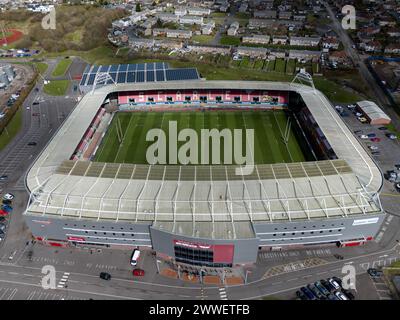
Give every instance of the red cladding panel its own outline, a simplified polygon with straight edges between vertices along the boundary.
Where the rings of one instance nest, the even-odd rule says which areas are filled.
[[[232,263],[233,261],[234,249],[234,245],[228,244],[230,245],[215,245],[213,246],[214,258],[214,263]]]

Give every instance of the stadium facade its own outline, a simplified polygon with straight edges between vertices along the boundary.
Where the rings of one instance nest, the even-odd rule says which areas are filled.
[[[26,178],[26,184],[30,192],[30,199],[25,214],[25,219],[32,233],[38,240],[55,245],[95,245],[128,248],[152,248],[160,257],[183,263],[216,267],[225,267],[255,263],[259,249],[273,250],[318,245],[359,245],[375,237],[385,217],[378,197],[382,184],[382,174],[368,153],[348,129],[325,96],[320,92],[305,85],[275,82],[235,81],[209,81],[195,80],[112,84],[103,86],[85,95],[31,167]],[[102,163],[90,161],[114,115],[109,110],[126,110],[168,108],[183,104],[193,106],[228,106],[232,108],[271,108],[286,106],[291,110],[312,155],[310,161],[298,163],[259,164],[251,175],[235,175],[236,165],[196,166]]]

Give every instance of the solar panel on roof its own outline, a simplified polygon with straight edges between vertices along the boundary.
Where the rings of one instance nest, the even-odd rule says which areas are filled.
[[[137,64],[137,70],[140,71],[144,71],[145,67],[145,64]]]
[[[127,81],[125,82],[130,83],[134,83],[135,81],[135,73],[133,72],[128,72],[127,75]]]
[[[89,72],[92,73],[96,73],[98,71],[99,67],[100,66],[94,65],[91,71]]]
[[[140,71],[136,73],[136,82],[144,82],[145,78],[144,80],[144,72]]]
[[[121,72],[119,73],[118,74],[117,79],[117,83],[125,83],[126,81],[126,72]]]
[[[101,66],[99,71],[102,72],[108,72],[109,66],[110,65],[103,65],[105,66]]]
[[[168,81],[181,80],[188,80],[199,79],[198,75],[197,70],[192,68],[193,69],[187,68],[189,69],[167,69],[166,72],[166,78]]]
[[[120,65],[118,72],[119,71],[120,72],[127,71],[128,67],[128,64],[124,64]]]
[[[81,86],[85,85],[86,81],[88,75],[87,74],[83,74],[80,84]]]
[[[164,71],[162,70],[157,70],[156,73],[156,81],[165,81]]]
[[[146,77],[146,81],[148,82],[152,82],[155,81],[154,72],[155,71],[147,71]]]
[[[155,67],[158,71],[160,69],[164,69],[165,68],[165,64],[162,62],[157,62],[155,64],[157,65]]]
[[[128,71],[136,71],[137,65],[135,64],[129,64],[128,67]]]
[[[119,65],[111,65],[109,72],[116,72],[118,69]]]
[[[146,66],[146,70],[154,70],[154,63],[147,63]]]
[[[96,74],[90,74],[89,77],[87,84],[88,85],[93,85],[95,78]]]

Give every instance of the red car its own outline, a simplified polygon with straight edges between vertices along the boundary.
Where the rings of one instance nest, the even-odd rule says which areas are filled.
[[[376,137],[369,139],[373,142],[380,142],[381,139],[377,137]]]
[[[145,271],[141,269],[137,268],[132,271],[133,276],[143,276],[145,275]]]

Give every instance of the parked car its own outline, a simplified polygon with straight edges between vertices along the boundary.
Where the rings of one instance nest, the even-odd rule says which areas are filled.
[[[3,175],[1,176],[0,177],[0,181],[4,181],[8,179],[8,176],[7,175]]]
[[[370,138],[376,137],[376,134],[374,133],[369,133],[366,135]]]
[[[380,151],[374,151],[370,154],[377,156],[381,154]]]
[[[132,271],[133,276],[143,276],[145,275],[145,271],[142,269],[137,268]]]
[[[137,264],[137,262],[140,256],[140,251],[138,249],[134,249],[131,256],[130,263],[132,266],[136,266]]]
[[[394,185],[396,190],[399,192],[400,192],[400,183],[395,183],[395,185]]]
[[[322,279],[321,281],[320,279],[321,284],[330,292],[335,289],[334,288],[327,280]]]
[[[313,293],[313,292],[309,290],[309,289],[305,287],[301,287],[300,289],[302,293],[303,292],[309,300],[317,300],[317,298]]]
[[[296,291],[296,295],[299,299],[304,300],[309,300],[305,294],[301,291],[297,290],[299,291]]]
[[[361,138],[359,139],[368,139],[369,137],[368,136],[363,134],[363,135],[358,136]]]
[[[33,102],[32,106],[33,105],[39,105],[39,102]]]
[[[380,138],[376,137],[375,138],[371,138],[370,141],[375,142],[379,142],[382,140]]]
[[[369,121],[364,117],[358,117],[357,119],[362,123],[366,123]]]
[[[337,259],[342,260],[344,259],[344,257],[338,254],[334,254],[333,256]]]
[[[338,282],[331,278],[327,280],[329,281],[328,282],[332,285],[332,288],[333,286],[335,290],[340,290],[341,288]]]
[[[362,115],[362,113],[358,112],[356,112],[354,113],[356,117],[361,117]]]
[[[101,272],[99,276],[101,279],[105,280],[109,280],[111,279],[111,275],[109,273],[105,272]]]
[[[392,140],[398,139],[397,138],[397,136],[391,133],[387,133],[386,135],[385,133],[386,137],[387,137]]]
[[[372,277],[373,277],[373,278],[382,276],[383,272],[379,270],[378,270],[375,268],[369,268],[367,271],[368,274]]]
[[[377,146],[371,145],[367,147],[371,150],[378,150],[379,148]]]
[[[0,223],[0,231],[4,232],[6,228],[6,224],[2,223]]]
[[[10,193],[8,193],[3,196],[3,200],[8,200],[10,201],[14,199],[14,195]]]
[[[335,296],[337,297],[341,300],[350,300],[348,297],[341,292],[337,291],[336,293],[335,291]]]
[[[324,295],[327,296],[331,293],[320,283],[322,282],[318,281],[314,283],[315,287]]]
[[[383,130],[381,131],[386,130],[389,128],[382,126],[384,127],[379,127],[378,130]]]
[[[339,278],[335,276],[334,276],[331,278],[339,284],[339,286],[342,286],[342,280]]]
[[[30,142],[29,141],[28,146],[35,146],[38,144],[35,142]]]
[[[327,298],[329,299],[327,300],[337,300],[335,301],[340,300],[340,299],[333,294],[329,294]]]
[[[359,134],[362,133],[362,130],[355,130],[354,132],[355,134]]]
[[[314,284],[308,284],[307,287],[310,291],[312,291],[315,296],[320,300],[324,298],[324,295],[316,288]]]
[[[343,295],[344,293],[346,297],[347,296],[350,300],[355,300],[355,295],[354,297],[353,293],[348,290],[344,289],[342,289]]]

